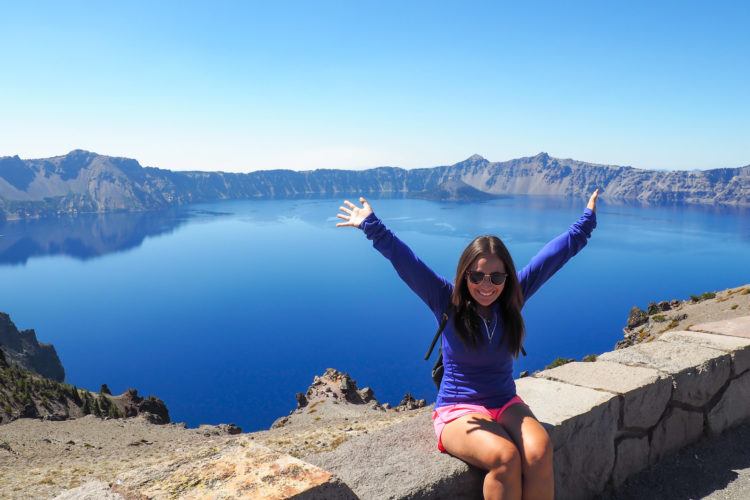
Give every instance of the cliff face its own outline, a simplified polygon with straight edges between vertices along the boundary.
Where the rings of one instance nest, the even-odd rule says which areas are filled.
[[[35,217],[63,213],[149,210],[190,203],[227,199],[284,198],[349,194],[392,194],[433,199],[474,200],[492,195],[515,194],[571,196],[584,196],[599,186],[605,198],[646,202],[715,203],[750,206],[750,166],[702,171],[653,171],[553,158],[545,153],[504,162],[490,162],[477,154],[455,165],[408,170],[390,167],[382,167],[361,171],[323,169],[311,171],[271,170],[240,174],[217,172],[177,172],[142,166],[135,160],[105,156],[77,149],[66,155],[47,159],[23,160],[16,156],[0,158],[0,212],[6,218]]]
[[[150,396],[145,398],[140,396],[136,389],[129,389],[119,396],[112,396],[105,384],[99,394],[63,383],[65,376],[63,367],[52,345],[39,343],[33,330],[19,331],[6,313],[0,312],[0,425],[21,418],[42,418],[48,420],[65,420],[78,418],[87,415],[116,418],[142,415],[150,422],[159,424],[168,423],[170,419],[167,407],[160,399]]]
[[[34,330],[18,330],[7,314],[0,312],[0,351],[4,351],[7,362],[15,364],[24,369],[32,371],[57,382],[62,382],[65,378],[65,372],[53,345],[38,342]]]

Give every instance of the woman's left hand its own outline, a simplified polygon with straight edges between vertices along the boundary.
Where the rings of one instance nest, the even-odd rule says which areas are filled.
[[[599,189],[597,188],[593,193],[590,198],[586,207],[594,212],[596,212],[596,204],[599,193]]]

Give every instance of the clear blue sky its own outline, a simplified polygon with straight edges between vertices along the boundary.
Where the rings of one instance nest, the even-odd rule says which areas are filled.
[[[142,164],[173,169],[244,171],[269,168],[362,168],[383,165],[410,167],[452,164],[476,152],[496,162],[545,151],[557,157],[646,168],[692,169],[750,164],[750,2],[464,2],[410,1],[190,2],[0,1],[0,154],[34,158],[63,154],[77,148],[138,159]]]

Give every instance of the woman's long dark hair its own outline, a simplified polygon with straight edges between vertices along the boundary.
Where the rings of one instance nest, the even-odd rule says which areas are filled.
[[[503,261],[507,275],[504,288],[498,300],[503,324],[505,342],[511,352],[516,358],[520,351],[525,331],[524,321],[521,312],[523,298],[513,261],[508,250],[501,240],[494,236],[479,236],[470,243],[463,252],[458,262],[454,289],[451,297],[451,301],[454,313],[454,324],[456,332],[465,345],[476,347],[481,339],[480,319],[466,282],[466,273],[477,259],[484,255],[494,255]]]

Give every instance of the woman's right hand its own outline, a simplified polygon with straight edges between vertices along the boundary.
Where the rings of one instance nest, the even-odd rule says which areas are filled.
[[[357,228],[359,227],[366,217],[373,213],[373,209],[364,197],[360,197],[359,200],[363,207],[359,207],[345,199],[342,205],[339,209],[342,213],[337,214],[337,217],[345,221],[336,224],[336,227],[345,227],[349,226]]]

